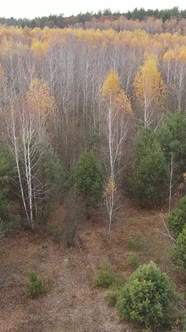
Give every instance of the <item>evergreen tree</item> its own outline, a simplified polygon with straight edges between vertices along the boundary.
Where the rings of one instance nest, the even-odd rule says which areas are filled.
[[[102,198],[103,182],[103,177],[101,167],[94,154],[92,151],[86,151],[81,155],[80,159],[77,164],[75,171],[75,184],[79,195],[81,199],[85,204],[86,208],[87,218],[88,220],[90,217],[89,213],[90,209],[96,207],[96,205],[100,202]]]
[[[134,167],[133,174],[131,181],[131,186],[130,191],[132,196],[137,202],[141,207],[148,207],[150,208],[159,205],[165,198],[167,194],[168,182],[168,169],[166,161],[163,152],[159,143],[155,137],[154,133],[147,129],[143,129],[138,137],[136,149],[136,158]]]
[[[8,154],[1,151],[0,154],[0,221],[1,219],[3,220],[7,218],[8,216],[9,204],[10,198],[9,200],[10,192],[11,182],[13,175],[14,171],[13,173],[10,157]]]
[[[175,168],[174,175],[174,180],[179,179],[182,173],[186,171],[186,115],[182,113],[174,113],[168,115],[164,121],[161,128],[157,133],[157,136],[160,143],[165,154],[166,159],[170,164],[171,155],[175,156],[174,157],[174,164]]]

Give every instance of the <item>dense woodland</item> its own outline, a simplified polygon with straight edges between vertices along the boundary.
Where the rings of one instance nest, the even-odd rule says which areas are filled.
[[[76,16],[64,17],[64,14],[56,15],[51,15],[47,17],[37,17],[33,19],[20,19],[0,17],[0,24],[4,24],[14,26],[34,28],[38,27],[42,29],[46,26],[50,28],[66,28],[68,27],[88,29],[98,29],[102,30],[113,29],[118,32],[124,30],[133,31],[138,29],[142,29],[149,33],[159,33],[166,32],[184,34],[186,33],[186,25],[185,21],[186,17],[186,10],[179,10],[177,6],[171,9],[159,10],[146,10],[142,8],[140,9],[135,8],[133,11],[125,13],[116,12],[112,13],[110,9],[106,9],[95,13],[90,12],[84,13],[80,13]]]
[[[186,168],[186,63],[185,12],[174,9],[173,13],[167,10],[167,19],[163,11],[141,13],[137,10],[110,20],[103,19],[107,12],[92,16],[83,23],[83,28],[74,28],[81,26],[80,14],[70,28],[65,28],[63,16],[46,18],[52,23],[42,23],[40,19],[28,23],[27,20],[13,22],[16,26],[7,26],[13,19],[1,21],[4,25],[0,25],[0,222],[0,232],[2,237],[10,232],[26,227],[36,232],[41,226],[46,225],[52,214],[59,204],[66,204],[69,211],[70,235],[74,236],[75,230],[74,221],[78,208],[84,208],[84,216],[89,220],[94,209],[98,207],[107,211],[108,229],[111,237],[113,223],[123,197],[128,195],[138,207],[153,209],[159,209],[164,203],[171,212],[173,195],[179,191],[182,197],[185,193]],[[176,245],[175,257],[180,268],[185,269],[185,214],[185,200],[170,217],[167,230],[169,237]],[[121,299],[118,305],[122,317],[130,317],[123,313]],[[155,277],[159,278],[159,273],[151,264],[148,269],[154,269]],[[145,321],[146,325],[156,324],[156,318],[153,322]],[[62,19],[63,24],[54,22],[57,18]],[[71,245],[74,241],[67,239],[67,244]],[[61,28],[49,28],[48,26],[58,26]]]

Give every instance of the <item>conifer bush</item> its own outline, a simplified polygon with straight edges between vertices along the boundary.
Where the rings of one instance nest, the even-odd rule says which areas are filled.
[[[178,208],[175,209],[171,211],[170,215],[167,220],[169,228],[175,238],[177,238],[182,231],[183,228],[186,223],[186,195],[185,197],[181,199],[178,205]]]
[[[168,166],[159,142],[157,140],[154,135],[150,130],[145,128],[140,133],[137,139],[136,148],[135,155],[136,153],[136,158],[133,170],[130,186],[130,191],[131,195],[138,204],[142,207],[153,208],[151,207],[157,206],[162,203],[167,195],[168,189]]]
[[[177,265],[184,269],[186,269],[186,223],[179,235],[176,242],[176,248],[175,246],[173,257],[174,255],[174,259]]]
[[[174,290],[166,274],[162,273],[155,264],[152,262],[147,265],[140,266],[131,276],[128,281],[125,285],[120,291],[117,303],[117,308],[122,319],[126,319],[138,322],[143,324],[147,327],[156,327],[160,326],[163,327],[167,326],[168,327],[173,324],[173,304],[176,298]]]
[[[39,295],[43,293],[44,289],[43,282],[38,276],[36,272],[31,272],[29,275],[29,279],[26,285],[26,292],[30,297],[35,298],[39,296]]]
[[[89,213],[90,209],[96,207],[98,203],[102,200],[103,184],[103,178],[101,166],[99,162],[97,160],[93,151],[85,151],[81,156],[79,161],[78,162],[76,167],[74,176],[76,188],[81,199],[85,204],[86,209],[87,219],[89,219]]]

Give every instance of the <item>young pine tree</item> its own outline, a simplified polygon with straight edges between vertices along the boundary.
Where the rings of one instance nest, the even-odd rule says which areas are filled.
[[[86,208],[87,219],[91,218],[90,217],[90,209],[96,207],[96,205],[100,202],[102,198],[103,184],[103,177],[101,167],[94,154],[92,151],[86,151],[81,155],[80,159],[77,164],[74,177],[75,177],[75,182],[76,188],[81,199],[84,203]]]
[[[141,207],[146,207],[150,208],[159,205],[165,198],[168,192],[168,170],[167,163],[160,145],[156,139],[153,132],[152,134],[148,129],[143,129],[138,137],[136,149],[136,158],[131,181],[131,186],[130,190],[132,196]]]

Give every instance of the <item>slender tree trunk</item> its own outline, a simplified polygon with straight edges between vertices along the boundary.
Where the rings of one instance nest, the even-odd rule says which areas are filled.
[[[174,156],[172,152],[171,154],[170,169],[170,174],[169,189],[169,214],[171,209],[172,191],[172,186],[173,172],[174,160]]]

